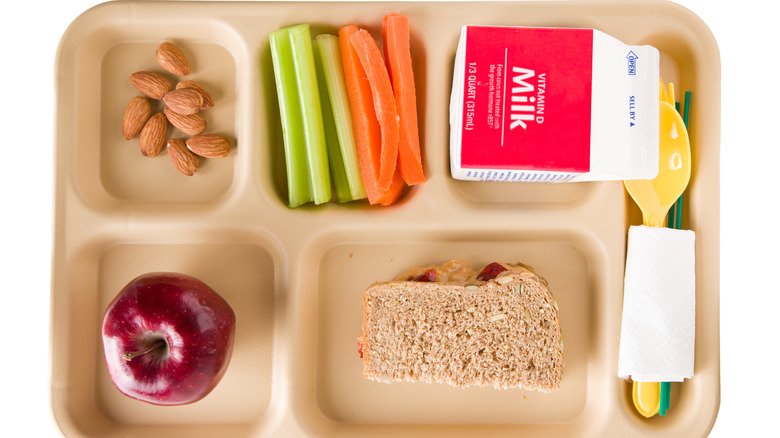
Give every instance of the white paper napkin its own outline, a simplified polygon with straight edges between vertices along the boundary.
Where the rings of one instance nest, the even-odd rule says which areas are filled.
[[[631,226],[629,230],[625,277],[623,310],[619,354],[618,377],[625,379],[631,377],[634,381],[655,382],[680,382],[693,376],[694,368],[695,324],[695,235],[694,231],[642,226]]]

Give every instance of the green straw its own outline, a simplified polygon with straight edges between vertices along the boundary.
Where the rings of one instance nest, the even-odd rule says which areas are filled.
[[[683,121],[687,131],[688,128],[690,102],[691,91],[686,91],[684,95],[684,102]],[[683,198],[684,194],[681,194],[676,203],[676,207],[675,212],[676,215],[675,226],[676,229],[681,229],[681,219]]]
[[[660,385],[661,396],[659,409],[659,413],[661,416],[665,416],[668,409],[669,411],[670,394],[671,382],[661,382]]]
[[[668,214],[667,227],[675,229],[681,229],[683,195],[680,196],[670,209]],[[670,396],[671,382],[660,382],[660,399],[659,414],[664,417],[670,405]],[[690,103],[690,91],[685,91],[684,108],[682,116],[685,127],[688,128],[689,111]],[[675,106],[679,113],[679,103],[676,101]]]

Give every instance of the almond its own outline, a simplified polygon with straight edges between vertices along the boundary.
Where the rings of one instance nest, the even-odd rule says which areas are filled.
[[[185,175],[192,176],[197,170],[199,166],[199,158],[187,149],[185,143],[177,139],[170,139],[167,144],[168,153],[175,168]]]
[[[203,116],[199,113],[184,115],[177,113],[170,108],[164,108],[164,113],[170,123],[175,127],[186,134],[193,136],[201,134],[206,128],[206,122]]]
[[[165,94],[163,98],[166,105],[176,112],[183,115],[188,115],[193,114],[199,111],[203,103],[203,97],[197,90],[183,88],[171,91]]]
[[[136,89],[145,95],[153,99],[160,99],[167,93],[172,90],[173,86],[169,80],[158,74],[144,71],[140,71],[132,74],[130,78],[131,82]]]
[[[201,107],[202,110],[210,109],[214,106],[215,102],[211,95],[203,86],[196,82],[191,80],[183,80],[176,85],[176,89],[181,89],[185,88],[189,89],[193,89],[197,91],[202,95],[203,99],[203,103]]]
[[[219,158],[227,156],[230,151],[230,144],[227,139],[215,134],[203,134],[189,138],[186,142],[187,149],[200,156],[210,158]]]
[[[151,106],[148,100],[140,96],[136,96],[130,100],[125,110],[122,122],[122,132],[123,136],[127,141],[137,136],[141,131],[151,114]]]
[[[159,64],[164,68],[171,73],[182,76],[187,76],[190,72],[190,66],[186,58],[180,49],[170,42],[164,42],[158,46],[156,53]]]
[[[140,135],[139,146],[143,155],[149,157],[156,157],[161,151],[165,143],[167,132],[167,121],[165,117],[162,113],[157,113],[148,120],[141,131]]]

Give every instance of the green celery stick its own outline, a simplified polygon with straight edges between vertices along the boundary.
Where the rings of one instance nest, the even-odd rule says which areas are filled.
[[[361,180],[354,136],[349,102],[341,59],[338,37],[334,35],[322,34],[316,37],[319,53],[321,60],[322,71],[327,89],[327,93],[338,139],[338,148],[333,148],[330,144],[331,153],[331,160],[339,160],[340,174],[346,182],[347,187],[341,189],[349,192],[349,200],[365,199],[366,195]],[[337,182],[337,193],[339,190],[337,177],[334,169],[334,178]],[[327,102],[323,100],[323,107]]]
[[[274,31],[269,36],[280,107],[288,175],[289,206],[295,207],[312,201],[316,204],[328,202],[331,196],[331,186],[324,129],[309,24],[299,24]]]
[[[312,196],[315,204],[321,204],[329,201],[331,197],[331,184],[324,127],[322,116],[321,106],[309,24],[290,26],[289,30],[299,90],[299,98],[303,108],[304,134],[306,141]]]
[[[321,59],[319,52],[319,45],[316,38],[313,44],[315,64],[317,71],[317,75],[320,94],[322,114],[325,131],[329,165],[330,165],[331,175],[339,202],[348,202],[353,200],[343,162],[341,155],[339,141],[324,75]]]
[[[294,72],[295,68],[292,57],[292,50],[289,35],[286,29],[281,29],[270,33],[269,38],[280,111],[286,162],[288,190],[288,206],[295,207],[312,201],[308,172],[302,121],[301,108],[298,102],[297,87]]]

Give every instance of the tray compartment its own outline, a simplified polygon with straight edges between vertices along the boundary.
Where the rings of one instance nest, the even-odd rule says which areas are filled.
[[[74,271],[73,288],[81,292],[71,295],[72,305],[79,311],[67,340],[68,347],[73,353],[61,358],[65,363],[56,364],[70,370],[69,378],[74,388],[85,387],[92,390],[74,391],[69,397],[69,404],[77,408],[70,411],[71,420],[85,430],[96,428],[125,436],[186,436],[195,428],[204,428],[200,433],[223,436],[225,430],[240,430],[254,424],[262,418],[271,401],[273,368],[272,359],[275,314],[277,257],[263,242],[251,243],[252,239],[244,235],[246,243],[197,242],[158,244],[98,240],[80,250],[74,258],[74,266],[82,268]],[[155,271],[172,271],[193,275],[208,284],[227,300],[236,313],[237,324],[232,359],[225,375],[217,387],[201,401],[190,405],[162,408],[130,399],[119,392],[110,380],[103,358],[100,331],[103,311],[124,285],[140,274]]]
[[[593,352],[590,339],[595,338],[599,323],[592,317],[605,298],[594,286],[603,279],[604,254],[586,237],[564,230],[539,233],[515,228],[491,233],[458,230],[425,232],[416,232],[385,230],[380,240],[372,233],[351,233],[349,238],[339,233],[324,236],[309,248],[306,261],[318,261],[318,276],[300,286],[308,291],[302,309],[303,331],[299,372],[307,375],[299,380],[310,382],[313,388],[302,392],[299,405],[306,406],[305,417],[322,427],[327,424],[337,428],[331,436],[361,430],[366,433],[380,432],[391,425],[395,428],[416,424],[435,424],[439,426],[476,423],[522,430],[533,424],[551,425],[575,421],[585,410],[598,409],[599,402],[589,402],[587,395],[601,381],[598,371],[587,366]],[[521,261],[528,264],[549,281],[551,291],[559,304],[564,342],[565,367],[561,391],[549,395],[523,390],[498,391],[491,388],[454,388],[447,385],[399,383],[387,385],[362,379],[362,363],[358,356],[356,339],[361,333],[363,292],[372,282],[390,280],[410,267],[444,262],[452,258],[463,258],[476,268],[493,261]],[[408,436],[429,436],[432,432],[428,430],[423,435],[410,431]],[[490,407],[476,410],[474,406]]]
[[[235,161],[242,151],[237,143],[235,134],[236,106],[236,66],[232,56],[224,47],[214,44],[183,40],[174,40],[191,62],[192,73],[185,77],[176,76],[165,71],[156,63],[155,52],[160,40],[148,42],[125,41],[111,48],[102,60],[100,105],[102,118],[99,137],[98,165],[102,186],[111,196],[124,201],[140,201],[156,203],[171,202],[212,202],[229,190],[234,179]],[[211,93],[216,102],[213,108],[201,112],[207,123],[206,133],[219,134],[228,139],[233,147],[228,157],[216,159],[202,158],[195,178],[188,178],[174,169],[165,149],[155,158],[144,157],[138,149],[138,139],[126,140],[121,136],[121,114],[115,110],[122,107],[134,96],[141,95],[129,81],[130,74],[142,70],[154,72],[168,78],[174,85],[183,78],[198,81]],[[184,141],[190,136],[169,125],[167,138],[176,138]],[[162,102],[150,99],[153,113],[161,112],[164,106]]]
[[[244,53],[241,39],[222,22],[201,17],[172,24],[162,18],[158,21],[138,20],[138,9],[128,8],[126,16],[108,16],[104,27],[96,28],[84,35],[77,55],[79,93],[72,103],[76,134],[73,141],[74,159],[72,177],[86,203],[98,210],[112,209],[119,204],[150,204],[213,203],[218,201],[233,187],[240,161],[247,158],[246,148],[242,148],[240,107],[243,100],[238,90],[237,76]],[[199,82],[211,93],[216,102],[215,107],[201,112],[207,123],[206,133],[214,133],[226,137],[233,147],[229,156],[219,159],[201,159],[197,178],[189,178],[175,170],[165,149],[155,158],[144,157],[138,149],[138,137],[126,141],[121,134],[121,122],[124,109],[131,97],[143,95],[133,87],[129,79],[132,73],[143,70],[158,73],[169,79],[174,86],[179,80],[190,79]],[[156,61],[156,46],[163,41],[171,41],[181,48],[191,65],[192,73],[184,77],[174,75],[164,70]],[[189,136],[169,125],[168,138],[185,139]],[[150,99],[153,114],[163,111],[163,101]]]

